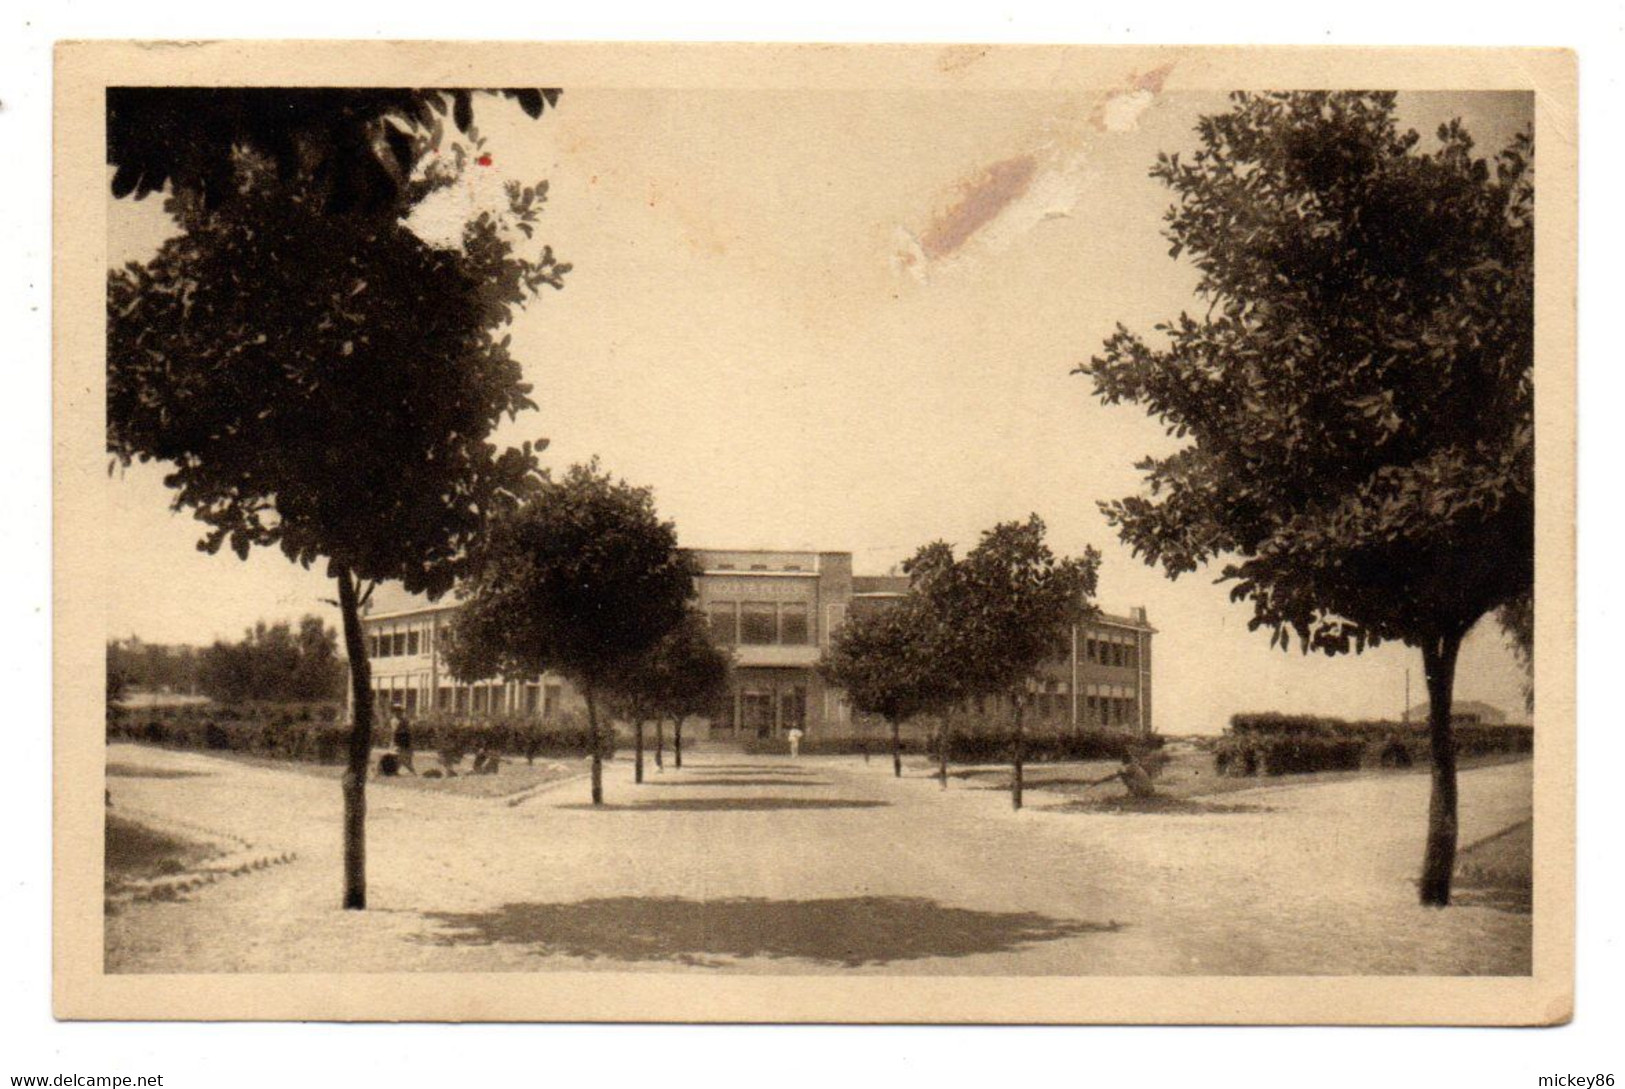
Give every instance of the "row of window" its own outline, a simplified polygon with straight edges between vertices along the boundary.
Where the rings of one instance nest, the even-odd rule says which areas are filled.
[[[808,605],[803,602],[753,602],[711,601],[706,608],[714,637],[723,644],[762,645],[805,645],[812,642]]]
[[[1132,697],[1097,695],[1080,696],[1080,723],[1087,725],[1123,726],[1139,724],[1136,700]],[[1037,721],[1069,720],[1071,715],[1071,694],[1045,690],[1031,697],[1031,712]],[[1003,701],[995,701],[998,710],[1004,710]],[[977,709],[985,713],[987,705],[983,704]]]
[[[430,653],[432,649],[433,629],[427,625],[398,629],[391,632],[381,632],[370,634],[367,639],[369,657],[376,658],[411,656]]]
[[[1086,724],[1092,724],[1110,726],[1131,726],[1138,725],[1138,710],[1136,700],[1129,698],[1091,696],[1086,698],[1082,720]]]
[[[1138,647],[1134,644],[1128,644],[1087,637],[1082,648],[1084,661],[1099,665],[1123,668],[1138,668]]]
[[[439,687],[434,704],[435,710],[456,714],[501,714],[512,713],[551,719],[557,716],[561,707],[563,690],[559,683],[527,684],[516,692],[517,702],[511,701],[505,685],[497,683],[467,686],[451,685]],[[392,690],[380,687],[374,694],[376,711],[385,715],[394,705],[401,705],[409,715],[427,709],[428,700],[420,700],[419,689]]]

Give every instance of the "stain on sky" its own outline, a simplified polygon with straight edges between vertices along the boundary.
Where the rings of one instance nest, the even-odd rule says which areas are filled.
[[[920,239],[921,248],[928,257],[937,259],[955,252],[977,231],[995,218],[1008,204],[1026,193],[1036,172],[1037,162],[1033,155],[1022,155],[991,164],[980,177],[966,186],[960,200],[940,215]]]

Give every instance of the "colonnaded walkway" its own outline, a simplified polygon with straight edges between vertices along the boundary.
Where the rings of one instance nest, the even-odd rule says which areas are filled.
[[[646,970],[799,974],[838,971],[952,974],[1524,974],[1530,969],[1530,917],[1479,906],[1423,910],[1414,898],[1429,784],[1422,773],[1227,793],[1221,812],[1161,814],[1066,811],[1058,794],[1032,792],[1028,809],[1014,814],[1004,793],[954,784],[946,793],[922,774],[893,780],[887,760],[699,755],[636,786],[626,758],[608,765],[606,808],[593,811],[584,779],[568,780],[516,804],[378,784],[370,787],[370,911],[340,912],[339,790],[334,780],[201,755],[119,744],[108,752],[124,773],[110,781],[116,812],[177,820],[298,856],[293,862],[207,885],[175,901],[122,904],[106,921],[109,972],[225,972]],[[1472,770],[1461,776],[1463,844],[1529,816],[1531,767],[1527,762]]]

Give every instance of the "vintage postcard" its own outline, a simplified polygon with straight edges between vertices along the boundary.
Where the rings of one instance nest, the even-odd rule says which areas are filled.
[[[66,42],[56,55],[55,1008],[60,1018],[794,1022],[1555,1024],[1571,1017],[1574,967],[1575,58],[1560,50],[230,42]]]

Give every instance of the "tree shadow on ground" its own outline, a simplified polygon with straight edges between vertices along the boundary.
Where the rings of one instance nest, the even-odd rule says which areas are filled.
[[[740,773],[793,776],[808,776],[818,774],[814,769],[794,768],[776,764],[754,765],[733,765],[699,764],[692,763],[679,770],[701,774],[715,773],[720,774],[736,774]]]
[[[175,779],[195,777],[210,777],[213,773],[201,771],[156,768],[118,763],[110,763],[106,767],[105,775],[109,777],[145,778],[158,779]]]
[[[652,785],[675,787],[711,787],[715,786],[756,787],[821,787],[834,785],[827,780],[807,779],[719,777],[704,779],[668,780],[656,782]]]
[[[635,803],[594,805],[581,803],[559,806],[558,809],[591,811],[696,812],[849,809],[863,809],[890,806],[889,802],[874,800],[754,797],[750,798],[717,798],[671,799]]]
[[[1533,833],[1531,820],[1524,820],[1462,848],[1458,856],[1454,887],[1453,903],[1463,906],[1481,906],[1514,913],[1527,914],[1532,912]]]
[[[1123,924],[1057,919],[1031,912],[995,912],[949,907],[923,897],[870,896],[827,899],[779,900],[752,897],[704,901],[677,897],[614,897],[563,903],[511,903],[490,912],[425,914],[443,930],[416,939],[447,947],[506,945],[524,946],[537,957],[555,955],[633,962],[662,961],[717,968],[745,958],[796,959],[849,968],[936,957],[958,957],[1011,951],[1037,943],[1119,930]]]
[[[1246,803],[1212,803],[1160,794],[1145,799],[1125,795],[1085,801],[1074,801],[1040,808],[1052,811],[1073,813],[1177,814],[1233,814],[1274,812],[1270,806]]]
[[[1532,887],[1463,887],[1459,885],[1452,892],[1452,905],[1459,907],[1483,907],[1513,914],[1532,914]]]

